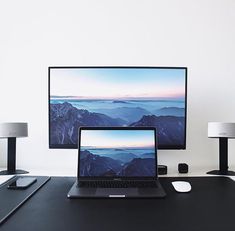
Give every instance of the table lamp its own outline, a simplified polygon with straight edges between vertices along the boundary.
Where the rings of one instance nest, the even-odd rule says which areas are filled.
[[[28,135],[28,124],[26,123],[0,123],[0,138],[7,138],[8,140],[8,149],[7,166],[7,170],[2,171],[1,170],[0,175],[8,175],[21,174],[28,173],[27,171],[21,170],[16,170],[16,138],[23,137],[27,137]]]
[[[228,139],[233,138],[235,138],[235,123],[229,123],[213,122],[209,122],[208,125],[208,137],[211,138],[219,138],[219,170],[214,170],[207,172],[207,174],[220,175],[229,175],[234,176],[235,172],[233,171],[229,171],[228,168]]]

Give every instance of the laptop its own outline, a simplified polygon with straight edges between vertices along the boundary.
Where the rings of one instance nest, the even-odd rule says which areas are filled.
[[[79,129],[78,152],[78,166],[77,179],[67,195],[68,198],[155,198],[165,197],[166,194],[159,181],[157,167],[157,149],[156,128],[152,127],[82,127]]]

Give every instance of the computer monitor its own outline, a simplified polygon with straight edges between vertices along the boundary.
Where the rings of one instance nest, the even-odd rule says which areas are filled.
[[[158,149],[186,149],[186,143],[187,74],[187,67],[48,67],[49,77],[49,148],[69,148],[76,149],[78,140],[78,129],[82,126],[131,126],[129,127],[151,126],[157,128],[158,144]]]

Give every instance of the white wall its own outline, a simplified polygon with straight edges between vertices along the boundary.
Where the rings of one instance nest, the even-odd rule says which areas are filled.
[[[123,65],[188,66],[188,112],[187,135],[187,149],[182,151],[159,151],[160,164],[168,164],[170,169],[176,169],[177,163],[182,162],[187,162],[191,168],[201,167],[210,170],[217,167],[218,161],[218,143],[216,139],[207,139],[207,121],[214,121],[235,122],[235,1],[231,0],[131,0],[83,0],[49,1],[14,0],[10,1],[1,1],[0,8],[0,122],[10,121],[25,121],[29,123],[29,138],[18,139],[17,154],[17,167],[25,169],[38,169],[45,172],[50,170],[75,175],[76,171],[77,150],[48,150],[48,104],[47,100],[48,84],[47,67],[51,65]],[[0,140],[0,166],[6,167],[6,141]],[[230,166],[235,170],[235,141],[231,139],[229,147]]]

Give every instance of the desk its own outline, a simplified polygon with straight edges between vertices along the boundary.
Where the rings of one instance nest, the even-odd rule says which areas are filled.
[[[190,231],[235,231],[235,216],[234,212],[235,200],[235,182],[228,178],[222,177],[217,177],[161,178],[160,180],[168,196],[163,199],[67,199],[66,196],[75,179],[71,177],[52,177],[50,181],[46,184],[0,227],[1,231],[9,231],[13,230],[22,231],[63,231],[67,230],[86,231],[139,231],[165,231],[169,230]],[[193,190],[189,193],[176,193],[171,185],[171,181],[179,179],[190,181]]]

